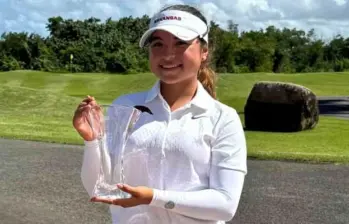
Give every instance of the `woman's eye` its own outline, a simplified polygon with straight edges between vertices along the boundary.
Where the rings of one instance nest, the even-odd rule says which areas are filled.
[[[163,45],[159,42],[155,42],[150,45],[152,47],[160,47]]]
[[[177,44],[179,46],[187,45],[187,42],[183,41],[178,41]]]

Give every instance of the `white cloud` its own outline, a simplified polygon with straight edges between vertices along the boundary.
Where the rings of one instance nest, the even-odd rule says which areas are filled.
[[[109,17],[113,19],[118,19],[125,16],[141,16],[145,14],[152,15],[165,4],[188,3],[196,5],[204,11],[209,20],[213,20],[224,27],[229,18],[239,25],[239,30],[245,30],[265,28],[269,25],[273,25],[280,28],[285,27],[307,30],[314,28],[319,37],[326,38],[331,38],[337,34],[349,35],[349,29],[347,29],[349,22],[349,5],[348,0],[237,0],[233,1],[223,0],[119,0],[0,0],[0,33],[11,31],[20,31],[35,32],[45,36],[47,33],[45,26],[48,18],[59,15],[65,18],[81,19],[85,19],[93,16],[104,20]]]

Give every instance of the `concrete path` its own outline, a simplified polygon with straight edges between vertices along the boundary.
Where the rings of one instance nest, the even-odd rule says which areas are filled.
[[[335,116],[341,118],[348,118],[349,120],[349,96],[345,96],[341,97],[329,96],[331,97],[318,97],[319,108],[321,116],[322,115],[331,116]]]
[[[82,148],[77,146],[6,140],[0,139],[0,224],[100,224],[111,223],[107,205],[88,203],[88,198],[82,187],[80,180],[80,171],[82,155]],[[241,201],[236,217],[228,224],[349,224],[349,166],[299,164],[295,163],[268,161],[260,161],[248,160],[249,171]]]

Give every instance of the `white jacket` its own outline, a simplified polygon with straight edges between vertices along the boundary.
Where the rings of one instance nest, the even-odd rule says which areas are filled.
[[[125,167],[125,173],[129,177],[126,183],[135,186],[143,185],[154,189],[154,196],[151,204],[128,208],[124,208],[112,205],[110,207],[113,223],[118,224],[164,224],[168,223],[175,224],[221,224],[232,219],[238,207],[247,169],[245,136],[241,122],[236,110],[213,99],[205,90],[199,81],[197,94],[190,103],[172,113],[167,104],[163,99],[159,90],[159,82],[158,82],[148,91],[124,95],[115,100],[112,104],[118,104],[130,106],[139,105],[146,105],[154,114],[143,114],[137,125],[137,129],[130,137],[128,144],[139,151],[132,154],[130,165]],[[98,144],[94,141],[89,142],[85,141],[85,148],[81,173],[82,183],[90,196],[97,179],[99,170],[99,164]]]

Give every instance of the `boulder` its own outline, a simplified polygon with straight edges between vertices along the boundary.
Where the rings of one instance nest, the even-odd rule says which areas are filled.
[[[244,109],[245,123],[245,128],[248,130],[285,132],[293,132],[306,130],[315,128],[319,120],[319,111],[318,102],[315,94],[306,87],[291,83],[277,82],[269,82],[264,81],[255,83],[249,95]]]

